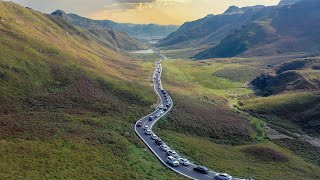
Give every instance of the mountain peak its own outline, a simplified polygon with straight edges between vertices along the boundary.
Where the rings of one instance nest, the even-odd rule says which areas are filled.
[[[67,19],[67,15],[64,11],[60,10],[56,10],[56,11],[52,13],[52,15],[61,17],[65,19],[66,17]]]
[[[223,13],[226,14],[232,14],[239,13],[243,13],[243,10],[240,8],[236,6],[231,6]]]
[[[279,6],[287,5],[291,5],[296,3],[302,0],[282,0],[279,2]]]

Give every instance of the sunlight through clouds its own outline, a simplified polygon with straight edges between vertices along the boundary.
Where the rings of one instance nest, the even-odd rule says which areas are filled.
[[[173,24],[181,24],[187,21],[195,20],[210,14],[218,14],[224,12],[229,6],[234,5],[241,7],[245,6],[264,5],[274,5],[278,4],[280,0],[56,0],[52,1],[46,0],[12,0],[24,6],[28,6],[40,11],[47,13],[50,13],[58,9],[64,10],[69,13],[74,13],[91,18],[98,19],[106,19],[119,22],[142,23]]]

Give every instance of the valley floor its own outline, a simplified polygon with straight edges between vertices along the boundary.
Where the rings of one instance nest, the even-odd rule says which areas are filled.
[[[270,139],[270,132],[266,128],[267,123],[265,119],[254,117],[247,113],[233,108],[233,104],[238,105],[239,101],[251,99],[254,92],[246,86],[246,82],[257,74],[257,70],[249,65],[255,60],[239,59],[232,59],[195,61],[191,61],[183,59],[173,59],[163,63],[164,71],[163,84],[172,96],[175,105],[171,113],[157,124],[156,131],[169,145],[173,147],[179,152],[186,155],[194,162],[205,165],[212,169],[241,177],[249,177],[257,179],[320,179],[319,148],[299,140],[290,138]],[[291,147],[288,143],[292,140]],[[148,61],[144,64],[148,67]],[[255,63],[255,67],[260,66]],[[313,156],[308,156],[309,152]]]

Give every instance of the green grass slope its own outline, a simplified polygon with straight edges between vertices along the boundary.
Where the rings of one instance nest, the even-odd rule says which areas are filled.
[[[303,134],[306,133],[314,135],[319,136],[320,133],[319,128],[320,123],[319,118],[320,116],[319,111],[320,103],[319,92],[306,92],[302,93],[294,93],[284,94],[273,96],[253,99],[244,102],[243,109],[249,111],[253,114],[263,117],[270,121],[270,123],[283,129],[289,130]]]
[[[247,67],[254,67],[255,60],[239,59],[222,59],[198,61],[187,61],[177,59],[164,62],[164,88],[168,90],[176,104],[170,114],[157,124],[155,131],[165,140],[167,144],[192,161],[198,164],[204,165],[214,170],[228,173],[238,177],[260,179],[264,180],[273,179],[311,179],[319,179],[319,165],[304,159],[298,155],[310,152],[317,156],[319,154],[315,151],[303,151],[300,149],[294,149],[299,146],[292,147],[284,146],[282,142],[272,143],[264,136],[264,122],[256,118],[245,116],[231,109],[226,98],[228,94],[237,94],[238,97],[244,97],[253,92],[243,87],[243,83],[248,79],[247,75],[242,76],[243,79],[235,78],[231,75],[227,77],[225,73],[223,77],[219,72],[242,67],[251,62],[252,64]]]
[[[134,61],[110,49],[90,35],[87,31],[32,10],[20,6],[13,3],[0,1],[0,132],[0,179],[137,179],[180,179],[176,175],[163,167],[144,147],[133,131],[133,123],[141,116],[148,112],[156,98],[152,88],[147,85],[147,79],[152,70],[143,70],[139,62]]]

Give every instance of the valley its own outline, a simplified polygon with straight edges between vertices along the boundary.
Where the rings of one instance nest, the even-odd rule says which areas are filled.
[[[0,1],[0,179],[164,179],[217,179],[227,175],[218,173],[227,173],[233,176],[222,179],[291,180],[311,180],[320,179],[320,64],[318,26],[320,5],[316,0],[282,0],[278,5],[241,7],[231,6],[221,14],[210,14],[200,19],[185,23],[181,26],[169,25],[120,23],[107,20],[95,20],[59,10],[47,14],[6,1]]]

